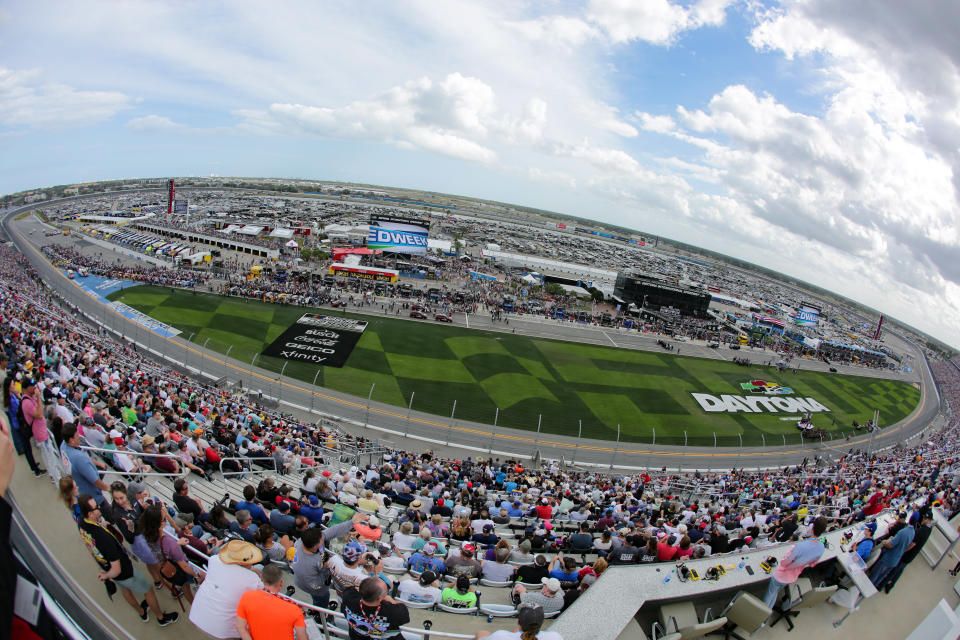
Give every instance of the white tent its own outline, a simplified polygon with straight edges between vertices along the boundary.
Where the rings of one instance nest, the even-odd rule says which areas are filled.
[[[271,237],[281,238],[288,239],[293,237],[294,233],[293,229],[285,228],[276,228],[268,235]]]
[[[297,241],[291,240],[284,244],[288,247],[294,248],[298,247]]]

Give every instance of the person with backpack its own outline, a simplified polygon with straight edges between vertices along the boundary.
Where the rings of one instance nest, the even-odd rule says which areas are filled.
[[[47,467],[47,472],[54,483],[57,484],[62,474],[56,451],[54,447],[52,435],[47,426],[44,410],[43,396],[40,387],[33,378],[26,378],[22,384],[23,393],[20,407],[20,411],[24,418],[21,427],[25,426],[29,428],[40,452],[42,458]],[[43,475],[34,470],[34,476]]]
[[[26,457],[29,466],[35,477],[42,477],[47,471],[38,465],[34,457],[31,442],[32,430],[28,423],[24,413],[23,398],[28,394],[32,393],[36,387],[33,379],[25,376],[20,384],[20,392],[17,391],[16,385],[12,383],[5,397],[11,419],[11,423],[20,445],[22,455]]]

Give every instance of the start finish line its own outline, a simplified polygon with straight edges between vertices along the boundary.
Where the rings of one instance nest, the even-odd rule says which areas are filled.
[[[714,395],[702,393],[691,393],[693,397],[705,412],[724,412],[735,413],[739,412],[752,413],[761,413],[765,412],[774,413],[782,412],[791,413],[808,413],[831,412],[828,408],[812,398],[796,398],[760,396]]]

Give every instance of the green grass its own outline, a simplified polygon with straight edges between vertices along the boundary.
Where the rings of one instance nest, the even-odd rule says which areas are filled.
[[[623,441],[650,442],[655,429],[657,443],[683,443],[685,431],[690,444],[713,445],[715,433],[719,445],[737,445],[742,435],[744,445],[781,442],[783,434],[792,442],[799,442],[793,422],[782,420],[783,413],[733,414],[704,412],[689,394],[696,392],[741,395],[739,383],[758,378],[792,387],[799,397],[812,397],[829,407],[833,413],[815,416],[814,423],[840,437],[852,420],[865,421],[878,409],[884,426],[905,418],[918,404],[921,392],[904,382],[805,371],[780,373],[766,366],[740,367],[729,362],[558,341],[474,330],[431,322],[345,314],[371,322],[344,368],[317,368],[304,363],[289,362],[284,374],[321,386],[364,398],[375,383],[373,400],[405,408],[414,393],[414,409],[448,418],[456,400],[456,418],[490,424],[499,409],[498,425],[535,431],[540,420],[543,432],[576,436],[581,420],[585,437],[615,439],[619,424]],[[247,363],[308,309],[144,286],[118,291],[110,296],[184,331],[183,337]],[[280,359],[259,357],[257,366],[278,373],[283,365]]]

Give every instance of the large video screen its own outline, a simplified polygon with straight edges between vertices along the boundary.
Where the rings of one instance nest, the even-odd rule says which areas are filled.
[[[263,355],[301,362],[342,368],[369,323],[346,318],[308,313],[304,315],[280,335],[276,340],[263,350]]]
[[[375,215],[371,216],[367,244],[367,248],[396,253],[423,255],[427,253],[429,229],[429,223],[411,217]]]
[[[796,325],[807,326],[814,326],[818,324],[821,311],[820,307],[809,303],[803,302],[796,312],[794,320]]]

